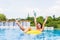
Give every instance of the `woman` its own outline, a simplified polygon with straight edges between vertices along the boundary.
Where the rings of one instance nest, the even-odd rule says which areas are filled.
[[[48,17],[46,17],[45,22],[44,20],[43,24],[39,23],[36,22],[36,17],[34,17],[34,21],[36,28],[36,30],[43,31],[44,30],[44,26],[46,22]],[[20,27],[20,29],[26,33],[27,32],[31,30],[31,27],[29,27],[25,29],[18,21],[19,20],[16,20],[16,24]]]

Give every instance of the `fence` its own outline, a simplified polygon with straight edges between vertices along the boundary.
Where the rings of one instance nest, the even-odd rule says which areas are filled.
[[[16,23],[14,22],[0,22],[0,26],[16,26]]]

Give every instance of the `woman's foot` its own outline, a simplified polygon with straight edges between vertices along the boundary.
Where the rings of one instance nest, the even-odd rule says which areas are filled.
[[[18,20],[14,21],[17,23],[18,23]]]

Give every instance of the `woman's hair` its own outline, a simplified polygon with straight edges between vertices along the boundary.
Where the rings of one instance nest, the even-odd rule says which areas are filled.
[[[41,26],[42,29],[42,23],[38,22],[37,25],[39,23]]]

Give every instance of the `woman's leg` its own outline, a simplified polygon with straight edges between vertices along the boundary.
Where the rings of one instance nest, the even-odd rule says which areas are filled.
[[[23,32],[25,29],[18,21],[17,19],[16,22],[16,23]]]
[[[31,30],[31,27],[29,27],[24,30],[25,33]]]
[[[32,29],[30,28],[32,27],[29,27],[25,29],[18,21],[19,20],[16,20],[16,24],[19,26],[22,31],[26,32]]]

